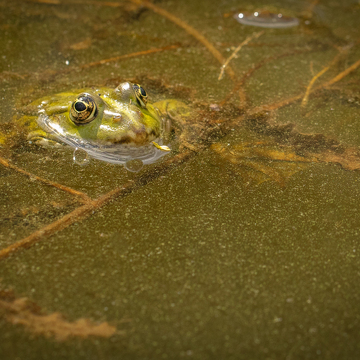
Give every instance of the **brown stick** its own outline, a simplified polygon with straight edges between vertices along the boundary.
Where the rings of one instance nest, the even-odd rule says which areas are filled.
[[[339,49],[340,51],[329,64],[328,66],[324,68],[317,74],[312,78],[306,90],[306,92],[302,101],[301,105],[302,107],[306,107],[310,93],[311,93],[312,86],[314,85],[315,81],[325,73],[333,66],[338,62],[343,54],[349,50],[349,47],[344,47],[346,48],[341,48]]]
[[[81,198],[82,202],[86,203],[92,200],[91,199],[91,198],[86,195],[85,193],[81,192],[60,184],[40,177],[30,173],[10,163],[5,159],[1,157],[0,158],[0,164],[8,168],[16,171],[22,174],[27,176],[31,179],[33,179],[54,187],[71,194],[77,196]]]
[[[357,69],[360,65],[360,58],[359,60],[355,62],[355,63],[339,74],[331,80],[322,85],[321,87],[328,87],[344,78],[345,77],[353,71]]]
[[[301,106],[304,107],[307,105],[309,96],[311,92],[312,87],[316,80],[320,77],[326,72],[330,69],[331,65],[328,66],[324,68],[312,78],[308,86],[307,87],[305,94],[302,100]]]

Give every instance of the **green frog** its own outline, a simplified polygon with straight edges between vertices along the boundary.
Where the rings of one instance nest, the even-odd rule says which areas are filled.
[[[190,109],[185,103],[173,99],[160,101],[152,104],[148,103],[148,96],[145,90],[141,85],[125,81],[114,89],[105,87],[91,88],[61,93],[40,99],[27,106],[25,115],[18,119],[18,125],[27,132],[27,139],[29,143],[39,145],[43,147],[51,147],[66,144],[78,149],[84,150],[91,157],[112,163],[123,164],[132,159],[139,159],[145,164],[152,163],[167,153],[170,149],[167,145],[171,128],[171,122],[176,119],[189,117],[191,113]],[[0,137],[0,147],[2,141],[4,146],[6,139]]]

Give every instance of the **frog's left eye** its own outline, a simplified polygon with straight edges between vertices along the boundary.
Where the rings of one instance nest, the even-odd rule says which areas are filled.
[[[76,100],[72,103],[70,111],[70,117],[73,122],[77,125],[87,124],[96,118],[98,111],[96,103],[92,96],[89,94],[80,94]]]
[[[147,104],[148,97],[146,92],[142,86],[138,84],[133,84],[133,89],[135,93],[137,100],[142,107],[146,107],[146,102]]]

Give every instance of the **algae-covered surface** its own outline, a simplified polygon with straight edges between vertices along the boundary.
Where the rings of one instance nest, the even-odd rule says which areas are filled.
[[[356,359],[360,358],[360,59],[359,1],[205,1],[113,1],[19,0],[0,2],[0,130],[12,138],[8,147],[0,136],[0,359],[19,359]],[[92,159],[85,167],[73,162],[72,149],[45,149],[30,145],[12,128],[23,108],[38,98],[63,91],[94,86],[115,86],[126,79],[144,85],[151,99],[178,98],[194,108],[193,123],[183,125],[176,149],[158,161],[133,174],[123,167]],[[288,28],[262,28],[238,23],[233,16],[238,13],[276,14],[300,20]]]

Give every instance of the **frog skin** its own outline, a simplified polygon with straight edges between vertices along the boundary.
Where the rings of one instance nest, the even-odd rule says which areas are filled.
[[[160,101],[153,104],[148,103],[147,92],[139,85],[128,82],[124,82],[114,89],[105,87],[82,89],[58,94],[40,99],[27,106],[25,110],[26,114],[16,121],[21,130],[27,132],[27,139],[30,143],[46,147],[58,146],[65,143],[76,148],[81,148],[88,152],[91,156],[106,161],[102,154],[126,149],[133,153],[139,149],[148,148],[154,148],[153,142],[161,145],[167,141],[172,121],[190,116],[190,110],[188,106],[180,101],[172,99]],[[123,163],[130,157],[136,157],[136,155],[130,155],[124,160],[109,162]],[[117,155],[110,155],[115,159]]]

